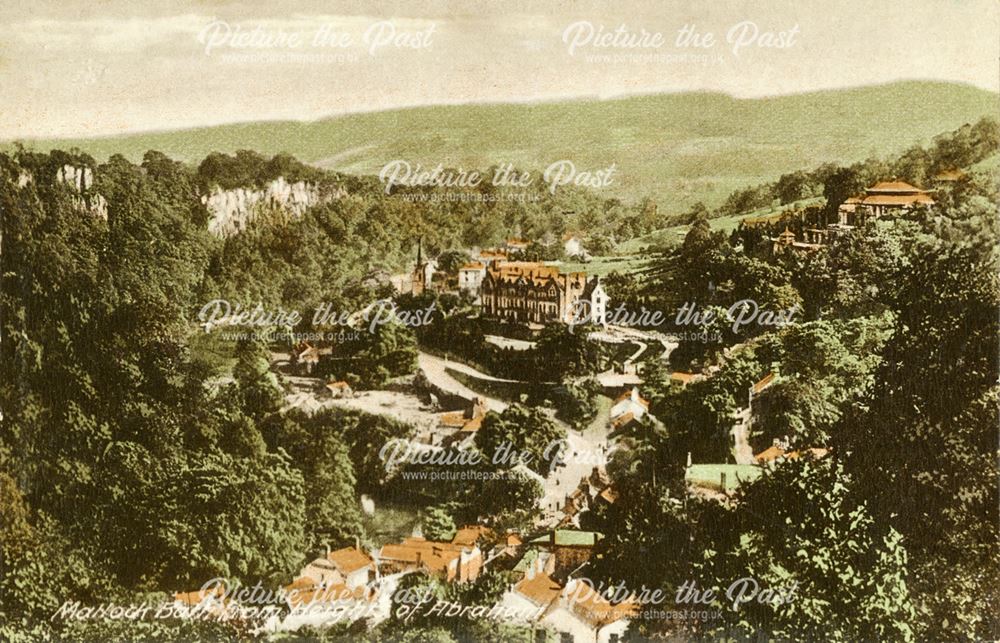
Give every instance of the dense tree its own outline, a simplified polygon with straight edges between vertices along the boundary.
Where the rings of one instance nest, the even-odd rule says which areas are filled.
[[[448,506],[440,505],[436,505],[428,508],[425,512],[423,520],[421,524],[424,537],[430,540],[448,542],[453,538],[456,532],[456,528],[455,523],[451,515],[451,511]]]
[[[833,457],[817,461],[806,458],[782,463],[743,491],[740,503],[732,510],[728,528],[699,565],[701,577],[714,579],[701,587],[713,588],[723,615],[721,628],[728,636],[768,637],[846,641],[867,640],[914,640],[912,621],[916,613],[909,595],[903,539],[897,531],[880,532],[868,508],[850,498],[854,482]],[[739,579],[750,579],[742,598]]]
[[[933,233],[921,237],[892,304],[896,326],[886,348],[869,401],[870,412],[855,414],[844,422],[843,443],[851,473],[856,476],[883,524],[892,524],[903,536],[912,555],[913,587],[924,625],[921,635],[936,638],[958,634],[971,638],[987,637],[996,630],[998,547],[995,530],[997,491],[995,483],[998,325],[996,314],[1000,301],[997,266],[997,228],[992,206],[979,205],[926,221]]]
[[[524,464],[541,475],[547,476],[550,468],[558,441],[565,439],[565,430],[554,422],[541,408],[531,408],[516,404],[509,407],[502,413],[488,413],[476,435],[476,445],[484,454],[487,460],[504,468],[510,468],[520,464]]]

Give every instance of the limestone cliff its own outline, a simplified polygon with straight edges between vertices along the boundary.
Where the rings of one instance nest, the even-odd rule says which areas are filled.
[[[103,196],[90,190],[93,184],[93,170],[88,167],[78,167],[66,164],[57,171],[56,176],[57,182],[64,183],[73,189],[78,194],[73,200],[81,210],[86,211],[106,221],[108,217],[108,207],[107,202]],[[31,179],[30,175],[22,175],[19,179],[19,184],[26,185]]]
[[[249,223],[262,212],[269,210],[280,210],[298,218],[310,207],[340,198],[346,194],[342,188],[325,188],[302,181],[289,183],[282,177],[278,177],[262,189],[246,188],[239,188],[224,190],[217,188],[209,194],[202,196],[202,201],[206,206],[210,214],[208,226],[209,232],[220,237],[230,236],[244,230]]]

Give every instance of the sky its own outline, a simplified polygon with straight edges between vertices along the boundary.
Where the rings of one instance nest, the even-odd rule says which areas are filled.
[[[648,0],[528,2],[520,0],[369,2],[336,1],[283,2],[70,0],[6,0],[0,7],[0,140],[40,137],[84,137],[258,120],[312,120],[336,114],[429,104],[552,100],[573,97],[611,98],[628,94],[706,90],[753,97],[916,79],[957,81],[996,91],[1000,88],[1000,6],[996,0],[756,0]]]

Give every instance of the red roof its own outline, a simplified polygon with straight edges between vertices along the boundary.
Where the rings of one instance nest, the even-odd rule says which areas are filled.
[[[533,578],[526,578],[520,582],[515,587],[515,591],[524,596],[539,606],[546,607],[559,597],[562,587],[548,575],[543,573],[536,573]]]
[[[921,205],[932,205],[936,202],[924,192],[910,194],[877,194],[866,196],[861,203],[865,205],[884,206],[909,206],[918,204]]]
[[[908,183],[900,181],[884,181],[877,183],[871,187],[866,189],[866,192],[871,193],[906,194],[913,194],[927,192],[919,188]]]
[[[481,525],[475,525],[473,526],[466,526],[458,530],[452,540],[453,544],[461,545],[470,547],[476,544],[479,539],[488,535],[491,531],[488,527]]]
[[[430,541],[416,537],[405,538],[401,544],[387,544],[382,547],[379,556],[381,560],[398,561],[424,565],[432,573],[446,572],[450,563],[458,559],[464,551],[468,551],[468,547],[459,544]]]
[[[769,373],[760,380],[754,384],[752,388],[753,394],[758,394],[770,386],[774,381],[775,377],[773,373]]]
[[[345,575],[372,565],[372,560],[363,552],[358,549],[351,547],[336,550],[327,555],[328,560],[334,564],[338,571]]]
[[[612,423],[612,428],[617,429],[621,428],[627,425],[632,422],[636,418],[632,412],[627,412],[616,418]]]
[[[615,405],[619,402],[627,400],[631,398],[634,389],[630,389],[625,391],[615,400]],[[636,400],[641,404],[648,409],[650,404],[649,401],[641,397],[641,395],[637,395],[638,399]]]

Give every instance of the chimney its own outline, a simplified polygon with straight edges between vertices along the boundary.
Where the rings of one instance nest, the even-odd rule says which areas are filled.
[[[356,534],[355,539],[355,549],[359,551],[361,551],[360,543],[360,539]]]

